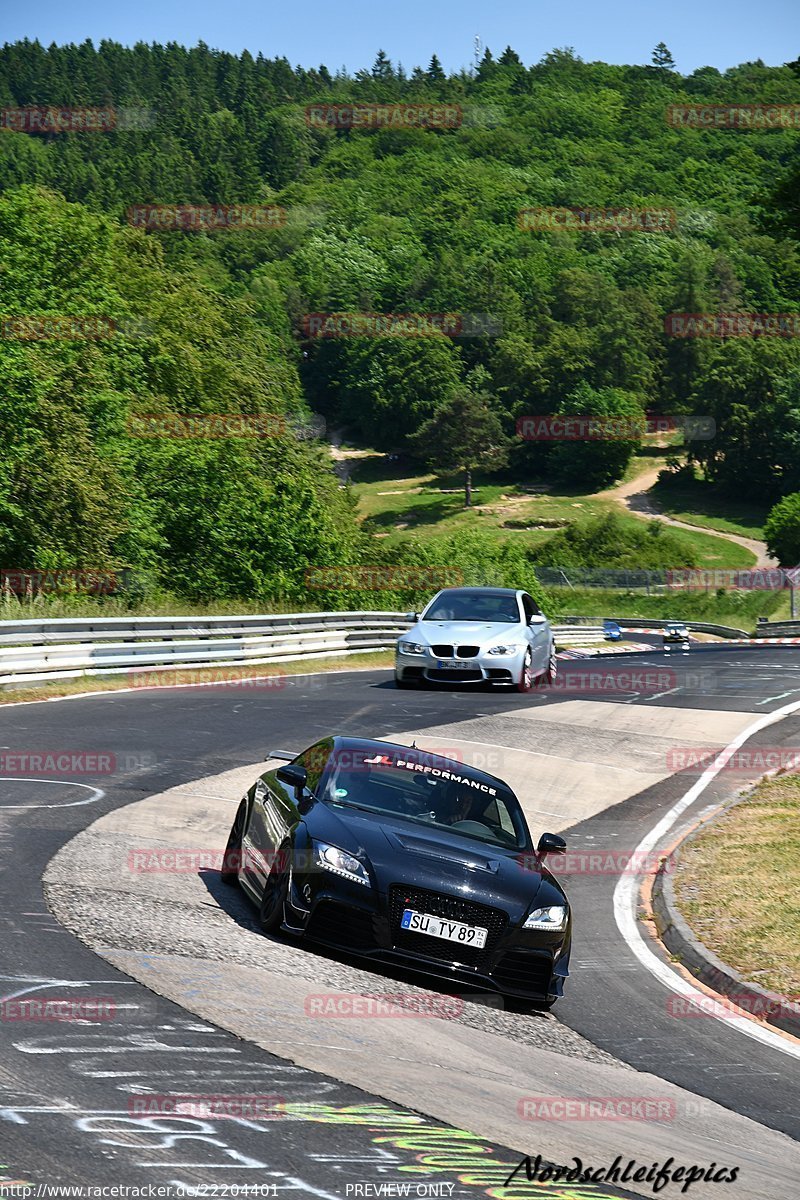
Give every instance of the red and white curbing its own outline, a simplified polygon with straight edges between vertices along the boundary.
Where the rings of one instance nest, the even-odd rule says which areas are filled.
[[[629,652],[644,652],[653,651],[654,647],[650,644],[627,642],[623,643],[612,643],[594,648],[580,649],[566,649],[558,652],[557,657],[565,659],[579,659],[610,654],[617,654]]]

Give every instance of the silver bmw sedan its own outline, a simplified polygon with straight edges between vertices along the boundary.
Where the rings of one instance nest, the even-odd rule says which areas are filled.
[[[397,640],[395,679],[397,687],[412,687],[427,683],[495,684],[527,693],[536,680],[553,683],[556,673],[556,652],[550,623],[531,596],[522,590],[481,587],[446,588],[437,593],[422,612],[406,614],[413,626]]]

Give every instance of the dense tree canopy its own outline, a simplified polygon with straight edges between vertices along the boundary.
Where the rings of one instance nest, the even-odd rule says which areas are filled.
[[[485,55],[476,71],[446,75],[437,56],[406,74],[384,52],[355,76],[206,46],[90,44],[49,47],[26,40],[0,49],[0,245],[3,315],[104,314],[119,327],[108,339],[0,340],[0,554],[8,564],[123,564],[150,569],[183,593],[297,595],[306,565],[378,556],[360,536],[346,490],[338,487],[321,448],[295,438],[157,439],[131,436],[128,418],[136,413],[277,413],[301,422],[313,410],[382,449],[399,449],[479,371],[508,437],[520,415],[566,413],[573,404],[603,412],[703,413],[715,418],[717,435],[688,448],[709,479],[739,495],[778,498],[800,488],[800,350],[797,336],[682,337],[666,332],[669,313],[800,313],[797,129],[791,127],[705,128],[667,121],[667,106],[800,104],[797,66],[770,68],[758,62],[682,75],[662,43],[648,65],[585,64],[569,50],[554,51],[527,67],[511,47]],[[154,231],[130,227],[128,209],[146,205],[269,205],[284,215],[268,228]],[[517,444],[512,461],[522,476],[545,473],[589,487],[619,476],[630,450],[621,445],[546,448]],[[12,111],[29,106],[106,107],[118,114],[109,131],[30,133]],[[308,314],[429,314],[430,328],[379,330],[313,337]],[[675,214],[656,228],[549,224],[540,213],[550,209],[595,210],[646,209]]]

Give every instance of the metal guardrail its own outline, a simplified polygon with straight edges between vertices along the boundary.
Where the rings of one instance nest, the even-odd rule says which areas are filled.
[[[410,626],[404,614],[390,611],[355,611],[212,617],[62,618],[50,620],[0,621],[0,688],[41,681],[130,672],[134,678],[156,668],[185,671],[217,666],[253,666],[318,656],[345,656],[393,647],[397,637]],[[602,627],[579,628],[553,625],[556,641],[568,639],[572,644],[588,644],[603,641]]]
[[[0,687],[57,679],[141,671],[162,668],[181,671],[213,666],[250,666],[291,661],[313,656],[343,656],[390,648],[409,624],[404,614],[390,611],[358,611],[210,617],[64,618],[49,620],[0,621]],[[603,618],[575,617],[552,626],[556,644],[591,645],[604,641]],[[702,622],[686,622],[689,629],[734,638],[750,638],[745,631]],[[784,636],[800,632],[800,622],[758,626],[758,636]],[[630,628],[658,626],[659,621],[622,618],[619,623]]]
[[[568,625],[553,625],[552,629],[557,647],[567,642],[579,646],[596,644],[604,641],[604,633],[602,625]]]
[[[680,618],[647,618],[562,616],[562,621],[567,625],[581,626],[585,624],[592,626],[600,624],[605,620],[615,621],[621,628],[642,629],[660,628],[669,622]],[[722,637],[736,639],[748,639],[754,636],[761,636],[765,625],[759,625],[756,635],[737,628],[711,623],[687,620],[682,622],[690,631],[710,633]],[[796,624],[800,627],[800,621]],[[795,631],[800,632],[800,628]]]
[[[763,622],[758,625],[753,636],[761,638],[764,637],[773,637],[777,638],[784,637],[796,637],[800,636],[800,621],[790,621],[780,622]]]
[[[409,624],[402,613],[378,611],[338,613],[306,613],[239,617],[111,618],[37,620],[0,622],[0,686],[65,678],[140,671],[157,667],[183,670],[214,666],[248,666],[289,661],[311,656],[342,656],[389,648]]]

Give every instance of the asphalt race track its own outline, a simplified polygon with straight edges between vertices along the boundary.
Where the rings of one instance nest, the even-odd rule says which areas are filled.
[[[254,1048],[147,991],[93,954],[55,920],[44,902],[40,877],[56,851],[102,814],[185,783],[263,759],[272,748],[299,749],[330,731],[375,735],[387,729],[442,728],[474,720],[486,727],[513,710],[575,702],[575,696],[473,692],[397,692],[384,671],[345,671],[333,675],[298,677],[279,689],[186,688],[143,690],[0,709],[0,746],[7,752],[81,752],[107,757],[59,778],[3,778],[0,796],[0,912],[2,920],[0,1106],[2,1141],[0,1180],[55,1184],[260,1185],[262,1195],[359,1196],[358,1185],[403,1181],[446,1189],[408,1194],[479,1196],[490,1194],[485,1183],[451,1182],[460,1174],[444,1153],[422,1165],[419,1156],[452,1147],[446,1128],[418,1114],[423,1098],[409,1095],[407,1110]],[[582,874],[565,880],[575,912],[576,945],[568,994],[557,1007],[557,1019],[606,1053],[800,1141],[800,1074],[797,1057],[751,1039],[729,1023],[712,1019],[678,1021],[667,1012],[665,987],[644,968],[621,936],[613,915],[614,875]],[[800,648],[723,646],[625,656],[639,668],[668,666],[677,678],[661,695],[592,694],[594,702],[763,715],[800,700]],[[697,777],[678,773],[569,828],[569,851],[634,848]],[[284,1117],[272,1119],[132,1115],[131,1098],[140,1089],[146,1092],[278,1097]],[[33,996],[60,999],[79,994],[113,1000],[115,1018],[62,1022],[17,1020],[7,1002]],[[480,1139],[462,1142],[501,1184],[521,1155]],[[767,746],[796,746],[800,715],[763,730],[754,741]],[[742,785],[743,779],[720,775],[697,802],[697,813]],[[634,1194],[611,1185],[574,1190],[576,1199]],[[563,1197],[568,1192],[539,1186],[512,1194]],[[733,1185],[714,1189],[725,1200],[745,1195]],[[580,663],[589,672],[609,667],[606,659]],[[470,1097],[465,1097],[464,1124],[469,1127]],[[785,1199],[765,1181],[765,1195]]]

